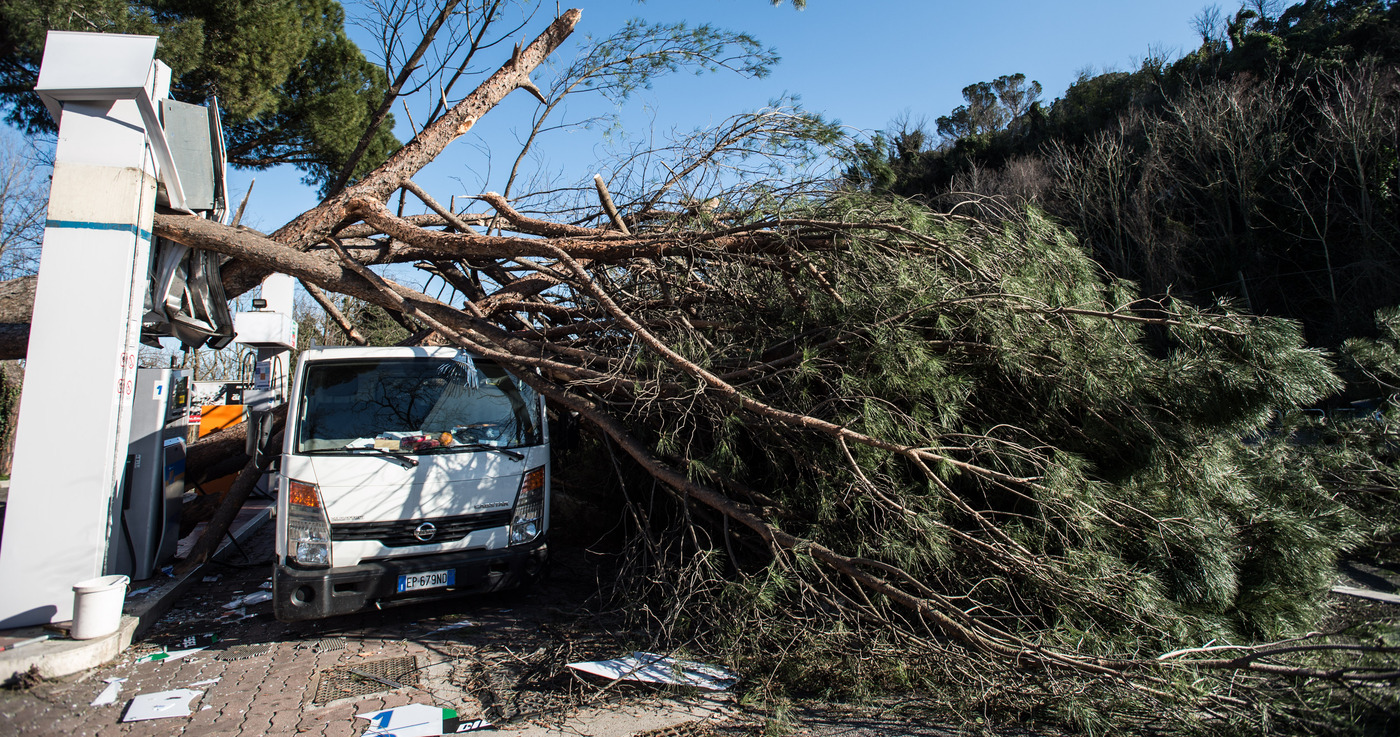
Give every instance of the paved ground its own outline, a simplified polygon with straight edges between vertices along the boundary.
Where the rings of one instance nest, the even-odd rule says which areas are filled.
[[[241,546],[254,561],[233,550],[229,561],[205,567],[205,578],[119,660],[68,678],[0,692],[0,735],[361,735],[370,724],[354,715],[417,702],[455,708],[463,720],[485,718],[513,734],[694,734],[720,726],[729,733],[751,732],[724,695],[712,700],[693,693],[664,693],[650,687],[620,685],[600,691],[602,682],[587,682],[562,666],[567,662],[615,657],[624,653],[622,641],[583,613],[584,600],[596,588],[586,567],[571,567],[567,555],[551,579],[534,590],[456,600],[296,624],[277,623],[269,601],[231,610],[222,605],[262,589],[270,574],[271,524]],[[200,691],[191,701],[192,716],[123,723],[122,719],[134,696],[177,689]],[[137,663],[142,654],[180,649],[189,636],[206,645],[210,632],[220,638],[205,649],[173,661]],[[89,706],[111,678],[127,678],[114,705]],[[407,687],[398,688],[348,673],[348,667],[385,676]]]
[[[228,610],[224,604],[261,591],[270,574],[271,524],[253,537],[204,570],[202,578],[165,617],[117,661],[73,676],[20,689],[0,690],[0,735],[362,735],[370,724],[354,715],[416,703],[454,708],[464,721],[483,717],[511,736],[679,737],[756,735],[762,731],[762,717],[744,712],[727,693],[716,696],[586,680],[563,666],[568,662],[616,657],[628,651],[625,634],[610,630],[607,619],[589,614],[587,600],[598,585],[582,551],[557,553],[555,575],[532,591],[468,598],[289,625],[273,619],[270,601]],[[892,711],[801,705],[790,715],[789,730],[824,737],[871,737],[893,734],[944,737],[956,732],[891,715]],[[185,688],[200,692],[190,701],[192,715],[128,723],[122,721],[134,696]],[[1339,583],[1395,594],[1400,566],[1353,561]],[[1376,616],[1378,608],[1393,616],[1396,604],[1343,596],[1336,616],[1350,619]],[[207,649],[167,662],[136,662],[143,654],[180,649],[191,636]],[[110,678],[127,678],[112,705],[90,706]],[[407,685],[398,688],[348,673],[349,667]]]

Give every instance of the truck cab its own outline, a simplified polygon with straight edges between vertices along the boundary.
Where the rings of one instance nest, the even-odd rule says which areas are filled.
[[[296,367],[278,471],[277,532],[273,591],[276,616],[283,621],[314,619],[415,600],[506,589],[538,577],[547,562],[550,474],[548,440],[543,398],[500,365],[454,348],[420,347],[342,347],[304,350]]]

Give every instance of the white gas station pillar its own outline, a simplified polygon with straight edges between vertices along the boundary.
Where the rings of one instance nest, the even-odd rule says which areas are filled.
[[[71,619],[74,584],[103,574],[110,536],[122,533],[110,528],[125,462],[157,182],[157,159],[173,204],[184,204],[154,112],[154,101],[168,96],[169,68],[154,59],[156,37],[54,32],[48,36],[37,89],[60,125],[28,350],[9,499],[0,553],[0,629]]]

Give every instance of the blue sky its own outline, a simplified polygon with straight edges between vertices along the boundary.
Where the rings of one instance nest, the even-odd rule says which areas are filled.
[[[947,2],[936,0],[809,0],[806,10],[771,6],[767,0],[585,0],[560,7],[581,7],[584,13],[573,37],[555,56],[567,60],[586,35],[605,36],[634,16],[657,22],[683,21],[745,31],[776,50],[783,59],[768,78],[749,81],[724,72],[698,77],[685,74],[664,78],[631,98],[621,112],[629,127],[688,130],[716,123],[737,112],[756,109],[782,94],[800,94],[804,107],[866,134],[883,127],[902,112],[931,121],[962,103],[960,92],[965,85],[1018,71],[1042,83],[1046,102],[1058,97],[1082,70],[1130,69],[1154,51],[1175,58],[1199,44],[1191,20],[1208,3],[1203,0],[1096,0],[1073,2],[1010,0]],[[416,179],[444,201],[451,195],[500,189],[535,100],[517,91]],[[299,173],[290,171],[230,172],[230,190],[239,198],[253,176],[258,179],[244,223],[269,232],[317,202],[313,191],[299,184]],[[591,179],[599,138],[595,131],[577,131],[552,135],[531,165],[550,169],[571,182]],[[546,25],[542,18],[520,35],[527,41]],[[353,30],[351,35],[369,52],[370,39]],[[408,135],[406,117],[397,115],[401,140]],[[510,49],[498,49],[502,61]]]

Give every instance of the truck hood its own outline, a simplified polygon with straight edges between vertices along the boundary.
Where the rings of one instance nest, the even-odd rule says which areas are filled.
[[[437,518],[499,511],[512,508],[524,471],[544,464],[544,452],[537,448],[518,449],[527,456],[519,461],[497,452],[482,452],[413,456],[420,464],[409,468],[393,457],[378,455],[330,456],[283,456],[284,474],[290,478],[316,484],[332,524]]]

